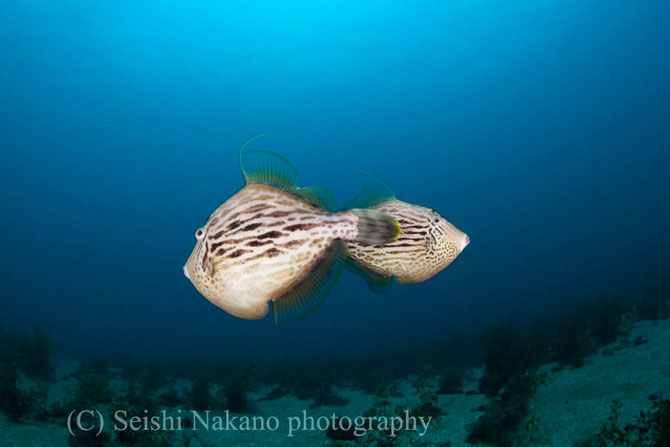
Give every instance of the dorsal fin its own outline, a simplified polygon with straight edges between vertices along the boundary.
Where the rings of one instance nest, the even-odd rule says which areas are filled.
[[[254,136],[243,143],[239,150],[239,162],[246,184],[255,183],[265,183],[281,188],[298,196],[326,210],[333,212],[337,210],[337,204],[334,196],[327,188],[321,185],[317,185],[299,188],[296,184],[298,173],[297,169],[285,158],[278,154],[270,151],[260,150],[244,151],[245,147],[253,141],[263,136],[279,137],[273,134],[265,133]]]
[[[393,276],[386,276],[367,268],[350,258],[347,260],[345,265],[346,269],[359,276],[364,279],[371,291],[375,293],[385,293],[389,290],[393,283]]]
[[[362,172],[375,180],[378,184],[369,186],[365,188],[356,196],[345,205],[345,209],[360,208],[369,208],[385,201],[395,199],[395,196],[392,190],[383,182],[371,174],[363,170],[358,169],[357,171]]]
[[[278,138],[275,134],[264,133],[255,136],[244,142],[240,147],[238,155],[240,168],[247,184],[252,183],[266,183],[293,192],[298,174],[297,170],[287,159],[273,152],[262,150],[245,151],[244,149],[253,141],[264,136],[270,136]]]
[[[337,211],[337,203],[333,194],[324,186],[318,185],[296,188],[293,192],[306,200],[319,206],[328,211],[333,212]]]
[[[297,321],[315,312],[323,303],[332,289],[340,278],[343,265],[347,257],[347,246],[342,240],[335,240],[330,248],[316,264],[306,278],[291,290],[273,301],[273,307],[276,323],[280,324]]]

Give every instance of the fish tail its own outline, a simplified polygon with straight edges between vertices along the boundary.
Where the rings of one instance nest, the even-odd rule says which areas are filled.
[[[401,230],[399,223],[395,218],[387,214],[371,209],[353,209],[349,211],[354,213],[358,219],[358,235],[355,240],[366,245],[382,245],[391,243],[397,240]]]

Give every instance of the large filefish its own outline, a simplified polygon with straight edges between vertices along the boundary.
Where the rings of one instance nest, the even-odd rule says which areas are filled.
[[[309,314],[318,308],[338,279],[347,254],[345,241],[363,244],[383,244],[395,241],[400,231],[396,219],[380,212],[368,209],[358,209],[330,212],[326,208],[333,198],[324,187],[299,188],[294,185],[298,173],[289,162],[276,154],[265,151],[244,151],[245,146],[255,138],[243,143],[239,153],[240,166],[247,184],[213,212],[203,227],[196,231],[197,242],[184,268],[184,272],[199,292],[215,305],[234,316],[245,319],[258,319],[267,315],[272,300],[276,323],[281,323],[297,319]]]
[[[419,283],[428,280],[451,264],[469,243],[469,237],[434,210],[398,200],[390,189],[379,180],[379,184],[367,188],[347,205],[353,207],[367,207],[395,217],[400,224],[401,232],[396,241],[386,245],[365,245],[354,242],[347,242],[350,258],[349,267],[364,278],[373,291],[383,291],[390,283],[394,276],[399,284]]]

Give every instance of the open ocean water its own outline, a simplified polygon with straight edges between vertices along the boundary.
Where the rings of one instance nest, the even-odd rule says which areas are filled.
[[[460,445],[541,446],[670,446],[670,259],[670,5],[660,1],[237,1],[85,1],[3,0],[0,4],[0,228],[3,279],[0,296],[0,446],[153,446],[274,445],[455,446]],[[260,320],[239,319],[209,302],[185,276],[183,268],[210,213],[246,185],[238,161],[239,145],[261,133],[273,133],[249,143],[249,151],[275,151],[297,168],[297,185],[325,185],[341,208],[366,187],[384,182],[399,200],[435,211],[469,236],[469,245],[441,272],[419,284],[391,284],[384,293],[374,293],[362,278],[346,268],[318,310],[300,321],[277,325],[272,310]],[[238,283],[251,269],[241,269],[224,281]],[[237,225],[255,222],[248,214]]]

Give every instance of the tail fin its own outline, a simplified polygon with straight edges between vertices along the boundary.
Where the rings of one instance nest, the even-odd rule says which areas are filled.
[[[350,210],[358,217],[358,236],[356,241],[366,245],[383,245],[396,241],[401,229],[396,219],[390,215],[370,209],[354,209]]]

